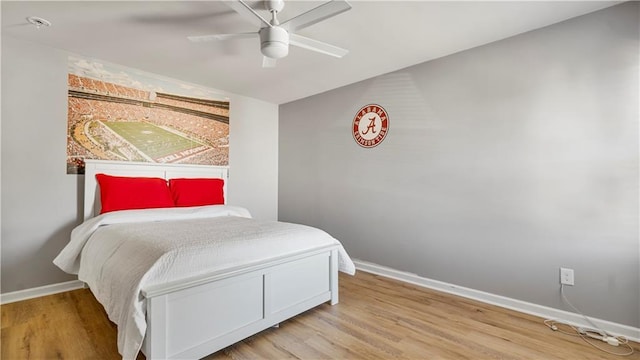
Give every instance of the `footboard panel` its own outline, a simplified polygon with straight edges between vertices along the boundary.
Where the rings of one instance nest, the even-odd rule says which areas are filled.
[[[147,333],[143,349],[148,358],[199,358],[212,353],[327,301],[337,302],[337,282],[336,249],[330,249],[296,256],[242,271],[236,271],[228,276],[217,275],[210,281],[162,294],[156,294],[147,297]]]
[[[192,347],[194,343],[199,344],[231,332],[256,322],[263,318],[263,307],[262,303],[263,291],[263,280],[261,276],[250,275],[232,279],[228,279],[205,286],[189,289],[183,292],[167,295],[167,309],[166,313],[167,321],[167,351],[169,355],[183,352]],[[192,309],[203,309],[196,312]]]
[[[319,295],[329,295],[330,288],[329,267],[329,260],[326,254],[308,258],[290,263],[277,268],[265,275],[265,283],[268,288],[269,297],[265,303],[265,315],[268,316],[284,310],[304,301]]]

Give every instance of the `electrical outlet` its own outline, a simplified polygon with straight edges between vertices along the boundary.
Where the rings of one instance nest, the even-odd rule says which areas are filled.
[[[573,269],[565,268],[560,268],[560,282],[561,284],[573,286],[574,284],[574,271]]]

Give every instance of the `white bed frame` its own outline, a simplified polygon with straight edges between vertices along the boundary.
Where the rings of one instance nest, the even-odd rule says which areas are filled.
[[[323,303],[329,301],[332,305],[338,303],[338,251],[336,245],[290,256],[278,257],[257,265],[227,269],[175,282],[146,287],[141,291],[146,300],[147,331],[143,347],[147,359],[184,359],[201,358]],[[171,178],[213,177],[227,179],[228,167],[142,163],[92,160],[86,160],[85,175],[85,220],[91,217],[100,210],[98,186],[94,176],[99,173],[121,176],[137,176]]]

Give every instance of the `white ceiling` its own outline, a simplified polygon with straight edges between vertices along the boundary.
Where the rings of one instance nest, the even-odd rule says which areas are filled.
[[[1,1],[2,35],[40,43],[74,53],[279,104],[292,101],[419,63],[515,35],[614,5],[620,2],[570,1],[566,2],[482,1],[350,1],[353,8],[349,11],[300,31],[299,34],[351,50],[345,58],[338,59],[291,46],[289,56],[279,61],[276,68],[262,68],[258,39],[247,39],[224,42],[194,43],[187,41],[186,36],[219,33],[249,32],[258,30],[220,1]],[[324,1],[288,1],[278,18],[283,21],[319,5]],[[27,16],[38,16],[53,22],[52,27],[38,30],[26,22]],[[262,8],[261,1],[246,1],[255,8]]]

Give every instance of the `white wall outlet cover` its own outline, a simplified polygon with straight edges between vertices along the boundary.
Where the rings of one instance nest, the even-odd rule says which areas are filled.
[[[569,285],[573,286],[574,284],[574,271],[573,269],[565,268],[560,268],[560,283],[565,285]]]

